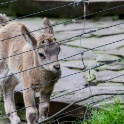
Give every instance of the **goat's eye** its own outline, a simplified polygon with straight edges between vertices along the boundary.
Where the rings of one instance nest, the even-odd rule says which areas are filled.
[[[43,53],[39,53],[40,57],[42,57],[42,59],[45,59],[45,55]]]
[[[44,40],[40,41],[43,43],[44,43]]]

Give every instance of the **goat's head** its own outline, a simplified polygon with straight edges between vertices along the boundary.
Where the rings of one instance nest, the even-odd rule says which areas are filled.
[[[35,51],[38,58],[39,63],[47,70],[51,71],[55,73],[59,72],[60,70],[60,65],[58,61],[58,55],[60,51],[60,47],[58,43],[56,42],[56,38],[55,38],[53,29],[48,19],[46,18],[45,17],[43,21],[44,29],[44,35],[43,33],[40,37],[39,36],[37,40],[35,39],[32,33],[27,33],[30,31],[25,27],[26,26],[22,27],[23,34],[24,32],[24,37],[28,44],[34,49],[36,49]]]

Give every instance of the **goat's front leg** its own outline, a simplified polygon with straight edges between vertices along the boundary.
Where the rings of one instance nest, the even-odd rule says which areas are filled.
[[[48,92],[50,93],[40,92],[40,98],[39,111],[39,122],[43,121],[44,119],[48,117],[48,113],[49,109],[50,98],[52,91]]]
[[[29,90],[25,90],[23,94],[24,95],[24,99],[26,110],[26,116],[28,124],[34,124],[36,122],[37,114],[37,110],[35,106],[35,100],[34,96],[35,94],[33,89],[27,89]]]

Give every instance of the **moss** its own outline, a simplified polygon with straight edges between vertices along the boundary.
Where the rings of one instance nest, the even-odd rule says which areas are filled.
[[[83,47],[71,45],[67,45],[68,47],[73,48],[81,48]]]
[[[89,75],[89,72],[85,72],[84,75],[87,81],[90,82],[96,79],[96,71],[95,70],[91,70]]]
[[[113,21],[115,21],[119,19],[119,17],[120,16],[116,15],[112,17]]]

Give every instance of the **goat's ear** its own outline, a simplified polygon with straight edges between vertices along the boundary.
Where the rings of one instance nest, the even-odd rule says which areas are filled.
[[[24,24],[21,29],[22,29],[22,33],[24,37],[24,38],[29,45],[33,48],[36,48],[37,44],[37,41],[34,36],[32,32],[31,34],[31,32]]]
[[[54,31],[51,24],[47,18],[45,17],[43,20],[44,33],[50,34],[54,34]]]

